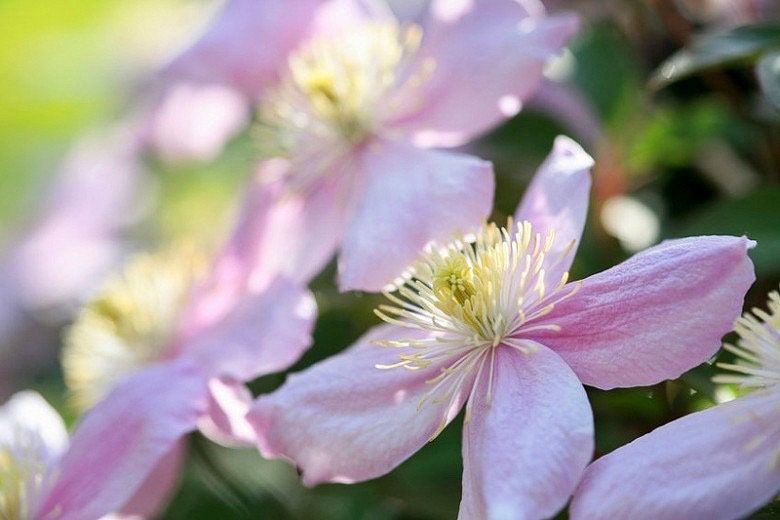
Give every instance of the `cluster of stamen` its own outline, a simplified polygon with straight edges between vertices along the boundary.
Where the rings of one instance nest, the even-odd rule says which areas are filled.
[[[384,294],[393,305],[382,305],[374,312],[385,321],[399,326],[431,332],[423,339],[396,339],[378,342],[382,346],[401,349],[398,363],[377,366],[382,369],[402,368],[412,370],[426,369],[434,365],[440,367],[437,376],[428,381],[433,387],[420,404],[430,397],[456,399],[464,385],[471,384],[473,393],[482,374],[486,372],[488,379],[488,400],[491,394],[496,347],[504,346],[528,355],[535,350],[535,344],[527,340],[527,333],[543,330],[559,330],[558,326],[542,319],[551,312],[556,305],[576,292],[578,284],[567,284],[569,274],[565,271],[558,279],[551,279],[549,274],[571,251],[574,241],[553,259],[549,255],[556,235],[552,231],[544,236],[534,232],[530,223],[524,222],[515,227],[510,219],[506,228],[487,223],[472,240],[456,240],[445,247],[431,246],[421,261],[407,274],[405,282]]]
[[[142,254],[132,259],[121,273],[107,280],[93,301],[83,308],[75,322],[66,333],[62,358],[64,376],[75,406],[82,411],[88,409],[105,396],[122,377],[162,358],[174,334],[178,316],[194,282],[202,273],[204,264],[188,247],[155,254]]]
[[[752,313],[746,313],[737,320],[735,330],[739,336],[738,345],[724,344],[724,348],[736,355],[738,359],[735,363],[718,363],[719,367],[729,370],[732,373],[715,376],[714,381],[718,383],[737,384],[746,388],[761,388],[770,387],[780,384],[780,294],[776,291],[769,294],[768,311],[753,307]]]
[[[316,173],[327,167],[327,158],[335,158],[374,132],[384,114],[392,110],[393,94],[403,92],[420,84],[429,72],[431,64],[423,64],[418,67],[414,61],[423,33],[417,25],[403,28],[393,23],[372,23],[350,29],[341,34],[316,37],[305,44],[288,59],[289,72],[277,88],[266,95],[258,110],[259,124],[257,130],[258,141],[265,155],[293,157],[305,160],[310,164],[315,159],[323,164]]]

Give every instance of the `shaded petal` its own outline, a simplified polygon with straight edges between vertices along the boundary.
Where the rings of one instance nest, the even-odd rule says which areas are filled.
[[[519,2],[511,0],[476,0],[461,2],[438,0],[431,3],[430,18],[424,28],[424,39],[419,54],[420,61],[436,64],[430,76],[418,89],[410,89],[399,101],[400,105],[388,125],[410,134],[413,141],[420,146],[459,146],[517,113],[539,85],[546,61],[561,49],[578,28],[578,21],[574,15],[545,16],[540,3],[532,1]]]
[[[212,327],[201,331],[198,335],[191,336],[186,345],[182,345],[183,356],[197,364],[202,372],[214,377],[227,377],[237,381],[248,381],[262,375],[283,370],[294,364],[312,343],[311,335],[316,317],[316,304],[312,295],[306,288],[294,282],[280,278],[260,294],[247,293],[223,319]]]
[[[121,510],[130,500],[164,458],[185,434],[195,429],[198,418],[206,409],[206,383],[204,377],[190,365],[179,363],[151,367],[127,379],[87,414],[78,427],[71,441],[71,448],[63,457],[58,478],[39,511],[38,517],[46,518],[50,516],[64,520],[94,518]]]
[[[615,267],[585,279],[578,293],[558,305],[544,320],[561,326],[560,332],[547,331],[534,333],[536,339],[553,349],[568,362],[583,383],[605,389],[632,386],[643,386],[674,378],[708,359],[719,349],[722,336],[730,331],[741,311],[745,293],[755,279],[753,265],[746,253],[755,243],[743,237],[705,236],[668,241],[639,253]]]
[[[753,395],[689,415],[665,425],[598,460],[589,467],[573,499],[570,513],[573,519],[598,519],[629,518],[636,519],[681,518],[697,520],[741,518],[773,498],[780,489],[780,465],[778,461],[780,440],[780,396],[776,391]]]
[[[208,413],[201,418],[198,425],[199,429],[206,437],[219,444],[230,447],[253,445],[256,441],[253,429],[246,418],[252,404],[252,395],[243,383],[238,382],[225,378],[220,379],[214,378],[209,382]]]
[[[398,277],[420,254],[427,243],[432,240],[445,241],[479,226],[490,213],[494,191],[492,164],[470,156],[439,151],[418,149],[406,143],[390,141],[377,141],[363,151],[360,166],[362,174],[366,176],[365,190],[350,224],[339,260],[339,285],[342,290],[355,289],[377,291]]]
[[[568,501],[593,454],[594,436],[593,418],[585,391],[575,375],[562,359],[546,347],[536,344],[536,350],[529,354],[523,354],[502,346],[496,351],[495,370],[492,388],[492,398],[488,401],[488,377],[482,377],[474,398],[469,404],[470,418],[464,428],[463,454],[464,458],[463,493],[459,519],[487,519],[548,518],[554,516]]]
[[[376,346],[371,341],[382,339],[424,337],[422,332],[385,325],[372,329],[348,350],[298,374],[291,375],[280,389],[257,400],[248,418],[256,429],[260,451],[265,457],[274,458],[284,457],[294,462],[302,472],[303,483],[310,486],[323,482],[338,482],[347,483],[366,480],[386,474],[422,447],[440,428],[454,417],[462,405],[463,396],[458,396],[451,404],[429,401],[419,409],[420,400],[432,387],[425,382],[439,373],[436,367],[424,370],[412,371],[401,368],[386,370],[375,368],[376,364],[397,363],[399,352],[395,349]]]
[[[135,494],[123,508],[119,517],[142,518],[148,518],[160,513],[177,487],[183,466],[186,452],[186,442],[182,440],[175,444],[168,454],[163,457],[151,473],[137,490]]]
[[[538,170],[526,192],[515,214],[515,221],[520,222],[526,220],[532,224],[534,232],[544,235],[551,231],[555,231],[555,240],[550,251],[547,255],[548,262],[547,266],[549,279],[557,282],[563,273],[569,269],[577,247],[569,247],[573,240],[578,245],[586,222],[591,184],[590,170],[595,162],[577,143],[566,137],[560,136],[555,140],[552,152]]]
[[[59,414],[51,407],[41,395],[34,391],[27,391],[16,392],[0,409],[0,448],[8,449],[16,456],[22,456],[34,463],[49,466],[55,463],[68,447],[68,435],[63,421]]]

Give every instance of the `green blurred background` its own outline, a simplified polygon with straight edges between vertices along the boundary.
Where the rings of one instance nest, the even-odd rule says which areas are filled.
[[[567,86],[567,93],[579,102],[580,117],[560,117],[543,95],[512,121],[467,148],[497,164],[496,220],[512,213],[528,181],[549,150],[555,136],[564,132],[580,140],[596,158],[591,215],[573,272],[575,279],[608,268],[637,250],[671,237],[701,234],[745,234],[759,243],[751,253],[759,279],[748,295],[747,306],[764,306],[767,294],[780,280],[780,111],[772,103],[772,84],[761,90],[753,67],[768,50],[780,48],[780,29],[767,23],[708,44],[696,39],[698,34],[728,26],[728,21],[699,17],[672,1],[607,0],[592,2],[556,2],[581,11],[584,27],[565,56],[550,67],[548,77]],[[0,4],[0,245],[9,243],[32,218],[49,181],[70,145],[85,132],[108,125],[126,113],[153,73],[194,37],[219,5],[207,0],[46,0],[3,0]],[[356,486],[328,485],[306,490],[299,483],[294,469],[279,461],[263,461],[254,451],[220,449],[199,437],[192,437],[188,467],[165,519],[250,518],[455,519],[460,495],[460,423],[455,424],[389,476]],[[183,235],[213,242],[231,220],[241,184],[252,171],[257,154],[248,134],[233,139],[222,156],[206,164],[147,164],[156,185],[150,211],[131,233],[135,249],[143,249]],[[604,392],[588,389],[596,420],[598,454],[603,454],[672,419],[732,397],[733,389],[712,386],[713,365],[704,365],[675,381],[648,388]],[[372,313],[377,296],[336,293],[333,265],[312,284],[320,309],[314,347],[292,370],[297,371],[344,348],[378,320]],[[72,423],[76,418],[67,404],[56,360],[59,332],[56,326],[45,337],[50,344],[51,362],[24,365],[23,383],[42,392]],[[686,77],[651,80],[663,62],[685,47],[694,69]],[[261,379],[251,386],[256,393],[270,391],[283,381],[284,374]],[[780,517],[780,507],[767,506],[755,518]],[[24,340],[8,348],[24,349]]]

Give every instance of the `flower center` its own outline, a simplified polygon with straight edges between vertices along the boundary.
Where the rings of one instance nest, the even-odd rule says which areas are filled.
[[[27,477],[26,473],[17,461],[10,450],[0,448],[0,518],[11,520],[20,520],[27,517],[26,483]]]
[[[428,382],[435,385],[426,397],[441,392],[454,398],[464,384],[474,384],[486,368],[489,372],[489,388],[491,388],[495,348],[503,346],[528,354],[535,350],[535,345],[527,340],[527,333],[540,330],[559,330],[558,326],[542,320],[556,305],[576,292],[580,284],[567,284],[568,272],[553,280],[547,270],[555,266],[570,252],[573,242],[556,258],[548,258],[554,239],[554,231],[544,236],[534,232],[530,223],[522,222],[515,231],[511,219],[506,228],[487,223],[471,241],[456,240],[443,248],[433,244],[419,262],[407,274],[405,283],[397,287],[397,292],[384,292],[393,305],[382,305],[374,312],[387,323],[430,332],[425,339],[397,339],[377,343],[382,346],[402,349],[397,363],[377,366],[383,369],[404,368],[412,370],[424,369],[434,364],[440,367],[440,373]]]
[[[315,37],[289,57],[287,73],[280,85],[265,97],[258,110],[259,124],[257,131],[258,141],[265,155],[295,157],[311,160],[315,156],[334,156],[359,143],[374,132],[384,116],[392,110],[393,101],[391,93],[415,87],[420,83],[422,71],[410,71],[423,34],[418,26],[402,28],[393,23],[369,23],[335,36]]]
[[[735,328],[739,338],[737,345],[724,344],[724,348],[735,354],[738,358],[736,363],[718,363],[719,367],[728,370],[732,373],[719,375],[713,378],[715,383],[737,384],[747,388],[762,388],[780,385],[780,293],[776,291],[769,294],[768,312],[758,308],[752,309],[752,313],[746,313],[738,319]]]
[[[41,440],[20,431],[11,431],[14,445],[10,447],[0,445],[0,517],[4,520],[23,520],[31,518],[42,488],[47,481],[49,476],[46,464],[42,458]]]
[[[192,285],[203,272],[203,262],[188,248],[178,248],[155,254],[141,254],[130,261],[122,272],[106,281],[94,300],[83,309],[74,323],[66,333],[62,357],[64,376],[75,406],[82,411],[91,407],[103,398],[125,376],[162,358],[174,336],[177,319]]]

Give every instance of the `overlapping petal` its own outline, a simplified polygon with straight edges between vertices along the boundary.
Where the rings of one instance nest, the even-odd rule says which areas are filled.
[[[136,491],[134,495],[122,509],[120,518],[151,518],[160,513],[179,481],[186,454],[186,442],[181,440],[160,460],[150,474]]]
[[[665,425],[598,460],[589,467],[572,501],[571,515],[574,520],[590,520],[620,518],[644,519],[677,518],[696,520],[742,518],[773,498],[780,489],[780,466],[777,461],[780,450],[780,396],[774,391],[753,395],[689,415]]]
[[[639,253],[617,266],[583,280],[581,289],[573,296],[559,304],[544,320],[561,326],[561,331],[544,331],[535,333],[536,339],[556,351],[572,368],[583,383],[605,389],[647,385],[674,378],[705,361],[719,349],[722,336],[729,332],[741,311],[745,293],[755,279],[753,266],[746,252],[754,243],[744,237],[706,236],[668,241]]]
[[[413,142],[421,146],[458,146],[517,113],[538,86],[545,62],[562,48],[577,29],[579,23],[573,15],[546,16],[540,3],[532,0],[520,2],[513,0],[475,0],[463,2],[439,0],[432,2],[419,57],[423,69],[433,67],[420,89],[410,89],[409,94],[399,101],[399,108],[386,125],[409,134]]]
[[[544,346],[536,344],[536,351],[526,354],[504,347],[497,349],[493,384],[488,398],[489,380],[483,374],[473,400],[469,403],[470,419],[464,427],[463,452],[464,459],[463,494],[459,519],[468,520],[487,519],[494,520],[524,518],[549,518],[562,509],[573,492],[593,453],[593,418],[584,389],[575,375],[562,359]]]
[[[289,378],[285,385],[274,393],[258,398],[248,418],[257,431],[259,447],[265,457],[293,459],[301,471],[304,484],[311,485],[326,482],[354,482],[374,478],[389,472],[423,446],[438,430],[455,416],[462,405],[464,396],[456,396],[452,403],[430,400],[420,407],[420,401],[432,387],[425,382],[438,374],[437,367],[416,371],[399,368],[387,370],[376,368],[375,364],[391,364],[398,361],[397,349],[375,346],[371,341],[403,337],[423,337],[422,333],[390,326],[381,326],[370,331],[350,349]]]
[[[23,391],[15,394],[0,408],[0,449],[8,449],[16,455],[46,466],[54,464],[68,447],[68,436],[64,423],[59,415],[36,391]]]
[[[458,234],[473,230],[489,215],[493,201],[494,185],[492,167],[489,163],[470,156],[439,151],[418,149],[407,143],[392,141],[376,141],[363,150],[360,163],[360,172],[365,178],[365,189],[349,227],[339,260],[339,285],[342,290],[358,289],[373,291],[379,290],[402,274],[405,268],[416,259],[426,244],[432,240],[447,241]]]
[[[38,512],[40,518],[56,517],[65,520],[96,518],[122,510],[184,435],[196,428],[197,420],[206,410],[206,384],[203,375],[190,364],[170,363],[149,368],[125,380],[103,401],[86,415],[71,439],[71,447],[63,458],[59,471],[59,477]]]
[[[562,274],[570,268],[577,248],[570,245],[573,240],[578,246],[584,228],[587,215],[591,182],[590,170],[594,164],[593,159],[576,143],[567,137],[559,136],[555,141],[553,150],[536,173],[515,214],[515,221],[520,222],[526,220],[532,224],[534,232],[540,233],[544,236],[553,230],[555,234],[555,241],[547,256],[549,260],[546,266],[550,280],[559,280]]]

